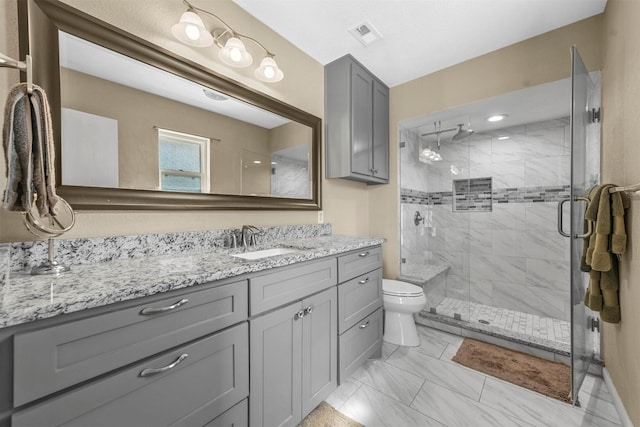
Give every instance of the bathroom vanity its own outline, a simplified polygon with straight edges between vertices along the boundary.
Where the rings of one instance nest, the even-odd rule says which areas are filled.
[[[0,426],[113,425],[158,426],[165,425],[250,426],[295,425],[337,387],[339,378],[344,378],[368,358],[380,352],[382,342],[381,239],[324,236],[287,242],[294,252],[248,261],[222,250],[195,252],[189,255],[152,257],[75,266],[70,274],[53,278],[14,274],[5,292],[0,313],[0,373],[3,379],[0,391]]]

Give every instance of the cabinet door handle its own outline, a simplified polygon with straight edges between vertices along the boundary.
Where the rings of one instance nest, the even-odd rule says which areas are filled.
[[[172,363],[166,366],[159,368],[148,368],[141,371],[139,375],[141,377],[145,377],[161,373],[170,370],[176,366],[188,357],[188,353],[183,353]]]
[[[364,329],[368,327],[369,325],[369,321],[368,321],[364,324],[359,325],[359,329]]]
[[[312,306],[308,306],[304,311],[305,316],[306,315],[308,315],[312,314],[313,310],[313,307]]]
[[[367,277],[364,279],[359,281],[358,283],[360,284],[364,284],[368,282],[370,280],[369,277]]]
[[[294,319],[297,320],[303,318],[305,314],[305,312],[304,310],[300,310],[294,314]]]
[[[361,253],[358,256],[362,258],[369,256],[369,251]]]
[[[149,315],[162,313],[173,310],[189,302],[189,300],[185,298],[180,300],[174,304],[169,306],[163,307],[153,307],[145,308],[141,310],[140,314],[145,315]]]

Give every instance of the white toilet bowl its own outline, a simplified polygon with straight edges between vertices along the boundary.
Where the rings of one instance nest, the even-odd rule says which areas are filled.
[[[421,287],[401,281],[387,279],[383,279],[383,305],[385,312],[385,322],[383,340],[389,343],[404,346],[419,346],[420,342],[413,316],[413,314],[419,312],[426,304],[426,298]]]

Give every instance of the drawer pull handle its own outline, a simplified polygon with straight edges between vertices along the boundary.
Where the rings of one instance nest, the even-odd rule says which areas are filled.
[[[364,279],[359,281],[358,283],[360,284],[364,284],[368,282],[370,280],[369,277],[367,277]]]
[[[359,254],[359,257],[363,258],[369,256],[369,251],[362,253]]]
[[[170,370],[176,366],[188,357],[188,353],[183,353],[172,363],[168,365],[161,368],[148,368],[141,371],[139,375],[141,377],[146,377],[164,372]]]
[[[359,325],[359,329],[364,329],[368,327],[369,325],[369,321],[368,321],[364,324]]]
[[[305,314],[305,311],[303,310],[299,310],[301,311],[296,312],[294,316],[294,319],[297,320],[303,318]]]
[[[307,315],[308,315],[312,314],[313,310],[313,308],[314,307],[310,306],[308,307],[304,310],[304,314]]]
[[[174,304],[166,307],[153,307],[145,308],[141,310],[140,314],[145,315],[149,315],[162,313],[173,310],[189,302],[189,300],[185,298],[186,299],[182,299]]]

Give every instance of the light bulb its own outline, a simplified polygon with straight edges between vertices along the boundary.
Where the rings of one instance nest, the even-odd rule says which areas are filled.
[[[273,67],[267,67],[264,69],[264,73],[263,73],[266,78],[271,79],[275,76],[275,69],[274,71]]]
[[[235,62],[240,62],[242,58],[242,52],[237,48],[232,48],[229,55],[230,59]]]
[[[190,24],[186,26],[185,31],[186,36],[190,39],[195,41],[196,39],[197,41],[200,36],[200,32],[197,26],[193,25],[194,24]]]

